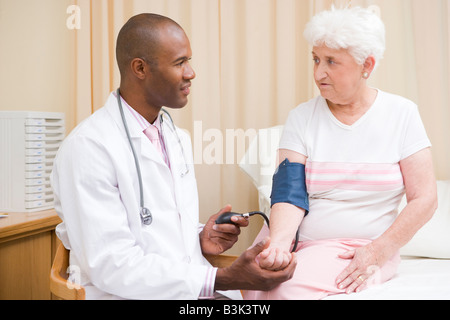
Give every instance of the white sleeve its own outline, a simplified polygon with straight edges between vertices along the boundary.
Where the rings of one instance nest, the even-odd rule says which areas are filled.
[[[300,107],[291,111],[285,124],[279,146],[279,149],[285,149],[294,151],[308,157],[306,144],[305,142],[306,120],[299,111],[300,111]]]
[[[406,126],[404,130],[404,137],[403,144],[401,148],[401,160],[402,160],[422,150],[431,146],[431,143],[428,137],[423,123],[418,110],[418,107],[414,104],[410,109],[408,115],[408,119],[406,122]]]

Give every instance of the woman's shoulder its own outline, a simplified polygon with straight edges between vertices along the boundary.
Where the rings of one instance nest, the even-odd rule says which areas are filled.
[[[291,110],[289,115],[290,117],[303,118],[309,118],[325,101],[323,97],[319,96],[318,96],[314,98],[313,98],[306,102],[302,103],[292,110]]]
[[[417,105],[411,100],[407,98],[397,94],[385,92],[380,90],[378,90],[380,95],[379,100],[384,107],[389,109],[393,111],[395,110],[398,112],[409,112],[417,109]]]

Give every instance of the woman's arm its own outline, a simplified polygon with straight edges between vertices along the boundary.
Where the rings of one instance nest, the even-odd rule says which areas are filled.
[[[296,233],[305,213],[305,210],[288,203],[277,203],[272,207],[270,217],[270,233],[271,243],[269,248],[265,250],[259,255],[259,259],[261,267],[268,269],[276,270],[288,264],[290,259],[289,250]],[[304,165],[306,162],[306,157],[296,152],[288,150],[279,150],[278,155],[278,165],[286,159],[294,163],[300,163]]]
[[[374,247],[377,251],[381,251],[381,248],[386,248],[385,253],[390,256],[380,257],[384,262],[391,258],[393,254],[410,241],[420,228],[428,222],[434,214],[437,208],[437,190],[433,167],[431,152],[428,148],[411,156],[400,162],[400,166],[403,174],[407,201],[407,205],[402,211],[392,226],[378,239],[373,243]]]
[[[340,257],[342,258],[353,259],[349,266],[338,276],[337,283],[339,288],[347,288],[347,292],[352,292],[362,285],[359,277],[367,278],[366,271],[369,266],[373,265],[382,266],[402,247],[407,244],[421,227],[430,220],[437,208],[437,193],[431,153],[430,149],[427,148],[401,161],[400,165],[404,180],[407,200],[407,205],[402,211],[389,229],[377,239],[366,247],[353,251],[348,252]]]

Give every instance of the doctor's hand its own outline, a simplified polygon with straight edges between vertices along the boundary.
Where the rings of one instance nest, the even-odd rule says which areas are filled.
[[[235,261],[230,267],[224,268],[219,268],[217,271],[215,285],[215,290],[255,290],[268,291],[273,289],[282,283],[292,278],[297,265],[297,261],[295,253],[289,253],[291,257],[288,264],[284,269],[274,270],[262,269],[257,260],[257,256],[262,252],[269,247],[270,242],[270,238],[266,238],[251,248],[247,250],[239,257]]]
[[[215,220],[223,213],[231,211],[231,206],[227,205],[209,219],[200,234],[200,242],[203,254],[218,255],[229,249],[237,242],[241,227],[248,227],[248,220],[242,217],[232,217],[233,224],[223,224],[221,225],[215,224]]]

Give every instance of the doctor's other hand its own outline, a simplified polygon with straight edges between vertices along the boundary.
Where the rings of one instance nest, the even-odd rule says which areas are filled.
[[[200,234],[200,242],[203,254],[218,255],[231,248],[236,243],[241,232],[240,227],[247,227],[249,223],[248,220],[242,217],[232,217],[233,224],[220,224],[222,225],[215,224],[215,220],[223,213],[231,211],[231,205],[227,205],[209,219]]]
[[[226,268],[219,268],[216,275],[215,290],[253,290],[268,291],[273,289],[282,283],[292,278],[297,265],[297,261],[295,253],[290,253],[291,257],[289,264],[284,269],[276,270],[269,270],[261,268],[257,260],[257,256],[270,246],[270,238],[266,238],[239,256],[231,266]]]

